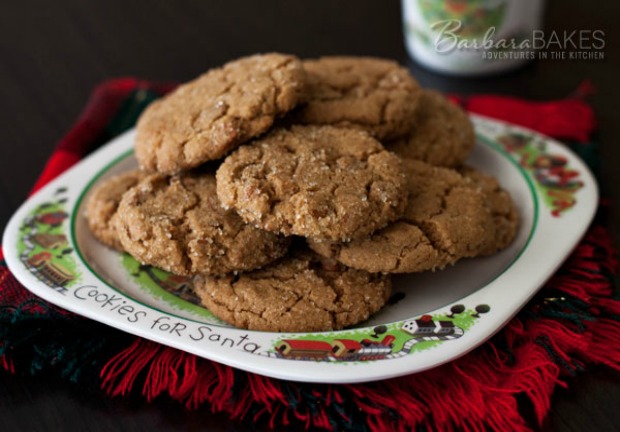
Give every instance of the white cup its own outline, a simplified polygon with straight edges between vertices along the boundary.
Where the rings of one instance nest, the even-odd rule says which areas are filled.
[[[537,57],[534,40],[537,32],[542,32],[544,0],[402,0],[402,8],[405,43],[409,53],[414,60],[426,67],[444,73],[468,76],[485,75],[511,70]]]

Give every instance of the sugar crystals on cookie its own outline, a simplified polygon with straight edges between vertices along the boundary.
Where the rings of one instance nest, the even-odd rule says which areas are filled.
[[[367,235],[402,216],[406,203],[406,179],[398,157],[384,149],[380,143],[366,132],[360,130],[327,126],[293,126],[273,130],[265,136],[238,149],[226,158],[217,171],[217,193],[224,206],[234,209],[247,222],[269,231],[314,238],[318,240],[345,241]]]

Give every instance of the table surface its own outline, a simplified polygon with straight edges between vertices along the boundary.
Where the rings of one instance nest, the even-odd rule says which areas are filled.
[[[189,80],[209,68],[246,54],[273,51],[286,52],[305,57],[338,54],[382,56],[394,59],[408,66],[424,86],[457,93],[499,93],[541,100],[560,98],[570,94],[584,80],[589,79],[597,90],[591,99],[599,121],[603,172],[601,186],[603,194],[620,203],[620,171],[615,166],[620,160],[620,129],[618,73],[620,69],[618,35],[615,29],[620,10],[618,2],[602,1],[585,11],[578,0],[548,0],[545,20],[546,31],[601,30],[605,32],[605,60],[595,61],[540,60],[509,74],[486,78],[450,78],[426,71],[409,60],[403,44],[399,2],[359,1],[339,2],[324,0],[287,2],[199,1],[128,1],[85,2],[77,0],[49,2],[13,2],[0,12],[0,129],[2,133],[0,165],[0,228],[4,227],[13,211],[23,202],[58,139],[68,130],[84,105],[94,85],[108,78],[124,76],[179,82]],[[188,413],[178,405],[161,400],[149,405],[137,400],[105,399],[49,376],[21,377],[2,374],[0,381],[0,430],[147,430],[151,431],[196,430],[242,430],[247,426],[229,422],[222,416],[201,411]],[[551,413],[543,428],[556,431],[611,430],[619,427],[620,375],[595,367],[570,381],[569,390],[559,390],[553,397]],[[620,224],[616,216],[611,223],[617,242]]]

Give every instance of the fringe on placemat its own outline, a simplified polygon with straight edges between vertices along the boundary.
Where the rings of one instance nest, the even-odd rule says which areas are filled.
[[[109,352],[117,352],[125,347],[132,336],[109,328],[96,321],[88,320],[40,299],[22,286],[9,270],[0,253],[0,368],[11,373],[20,373],[34,375],[42,372],[53,371],[63,378],[89,388],[98,389],[100,384],[98,374],[105,362],[109,360]]]
[[[165,394],[193,409],[207,405],[214,411],[227,413],[231,418],[256,420],[265,419],[274,427],[295,421],[308,429],[390,430],[405,431],[419,426],[448,431],[471,430],[531,430],[519,410],[518,397],[524,395],[530,400],[537,423],[541,424],[550,407],[550,398],[556,386],[566,386],[565,378],[583,370],[586,365],[601,364],[620,371],[620,301],[613,299],[613,277],[617,264],[608,230],[595,225],[560,270],[525,309],[489,342],[462,358],[426,372],[384,381],[353,385],[325,385],[293,383],[243,372],[167,347],[142,339],[135,339],[132,344],[109,361],[101,370],[102,387],[110,396],[125,395],[138,387],[148,401]]]

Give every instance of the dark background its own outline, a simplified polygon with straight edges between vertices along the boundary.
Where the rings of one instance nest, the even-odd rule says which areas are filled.
[[[576,0],[548,0],[545,24],[546,30],[599,29],[605,31],[605,60],[598,61],[540,60],[509,74],[488,78],[468,79],[448,78],[426,71],[409,60],[403,44],[399,1],[230,1],[98,1],[60,0],[2,4],[0,17],[0,230],[4,227],[13,211],[23,202],[56,143],[70,127],[84,105],[94,85],[112,77],[131,76],[154,80],[184,81],[236,57],[258,52],[277,51],[308,57],[334,54],[369,55],[392,58],[410,67],[422,85],[460,94],[499,93],[541,100],[562,98],[572,93],[583,80],[589,79],[597,90],[590,98],[599,121],[603,175],[600,184],[604,196],[620,203],[620,110],[619,106],[620,46],[617,30],[620,4],[614,1],[583,2]],[[246,425],[239,425],[204,411],[188,413],[176,404],[161,400],[149,406],[137,400],[108,400],[49,376],[18,377],[0,373],[0,430],[233,430],[246,429]],[[570,390],[560,390],[554,395],[551,414],[543,428],[558,431],[619,430],[620,375],[595,367],[570,381]],[[611,224],[618,241],[620,224],[616,215]]]

